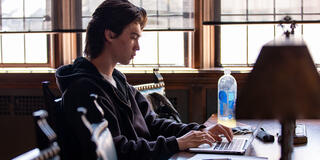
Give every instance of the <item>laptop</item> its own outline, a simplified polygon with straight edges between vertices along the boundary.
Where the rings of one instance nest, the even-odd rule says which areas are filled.
[[[256,136],[261,126],[261,122],[259,122],[255,129],[254,128],[253,133],[246,137],[242,137],[236,138],[238,137],[234,137],[232,141],[229,143],[225,137],[223,137],[221,142],[215,143],[211,146],[208,144],[203,144],[195,148],[189,148],[188,150],[189,152],[204,153],[226,154],[235,154],[240,155],[244,154]]]

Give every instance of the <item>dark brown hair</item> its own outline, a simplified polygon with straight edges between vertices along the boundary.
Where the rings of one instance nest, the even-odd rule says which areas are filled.
[[[138,22],[143,30],[147,20],[147,16],[146,11],[142,8],[134,5],[126,0],[105,0],[96,8],[88,25],[86,33],[85,48],[84,53],[89,57],[93,59],[99,56],[103,49],[105,40],[104,33],[106,29],[108,29],[115,33],[119,36],[123,31],[125,27],[133,22]]]

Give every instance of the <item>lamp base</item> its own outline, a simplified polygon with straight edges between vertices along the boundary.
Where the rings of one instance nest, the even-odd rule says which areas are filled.
[[[281,126],[282,127],[281,130],[282,137],[281,144],[281,156],[280,160],[292,160],[292,155],[291,155],[293,151],[293,140],[295,129],[295,119],[291,118],[286,119],[280,120]]]
[[[304,124],[296,124],[295,131],[294,140],[293,144],[294,142],[294,145],[305,144],[307,143],[307,135],[306,128]],[[282,136],[280,135],[279,134],[278,141],[280,144],[281,142]]]

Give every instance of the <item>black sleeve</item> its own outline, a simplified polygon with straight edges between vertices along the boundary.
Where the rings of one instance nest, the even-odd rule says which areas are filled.
[[[149,141],[143,138],[139,137],[138,140],[128,140],[126,136],[120,135],[117,136],[113,137],[117,150],[119,158],[120,159],[135,159],[144,160],[151,159],[155,160],[160,159],[158,160],[166,159],[170,158],[175,153],[179,152],[178,145],[175,137],[170,137],[158,136],[156,140],[154,141]]]

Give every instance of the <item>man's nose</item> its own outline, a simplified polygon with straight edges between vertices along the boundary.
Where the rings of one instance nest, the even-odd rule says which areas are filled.
[[[135,50],[140,50],[140,46],[138,40],[136,43]]]

